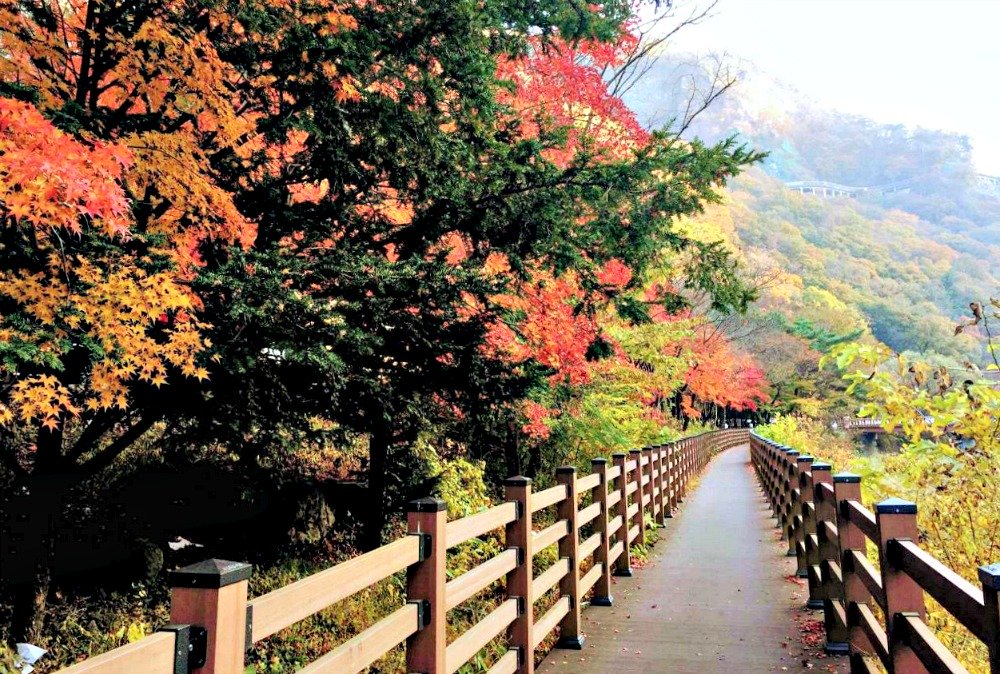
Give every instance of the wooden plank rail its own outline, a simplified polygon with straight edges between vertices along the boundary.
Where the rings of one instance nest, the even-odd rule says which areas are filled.
[[[518,601],[514,599],[508,599],[485,618],[468,630],[447,647],[445,674],[451,674],[456,671],[478,653],[484,646],[502,633],[518,617]]]
[[[532,508],[532,513],[536,512],[550,506],[557,504],[566,498],[566,487],[563,485],[558,485],[533,495]]]
[[[893,565],[911,577],[932,597],[981,640],[989,639],[989,635],[982,589],[977,588],[912,542],[912,541],[892,541],[890,552]]]
[[[387,545],[253,599],[249,603],[253,617],[251,640],[257,642],[386,578],[419,561],[421,539],[417,536],[407,536]]]
[[[508,502],[480,513],[450,522],[446,525],[446,547],[451,548],[455,546],[493,530],[502,527],[516,519],[516,506],[512,503]]]
[[[536,598],[540,597],[551,589],[566,575],[570,572],[570,560],[567,558],[561,558],[533,580],[532,589],[532,597]]]
[[[504,577],[517,566],[519,554],[517,549],[509,548],[504,552],[446,583],[445,593],[446,597],[446,608],[450,610],[499,579]]]
[[[150,674],[174,674],[174,651],[176,638],[174,633],[159,632],[141,640],[88,659],[82,662],[61,670],[59,674],[133,674],[140,671]]]
[[[303,674],[339,674],[343,672],[358,672],[366,668],[420,629],[420,609],[416,603],[406,605],[305,667],[299,671]]]
[[[569,522],[565,520],[561,520],[540,531],[532,533],[533,545],[536,552],[556,543],[570,532]]]
[[[213,559],[172,572],[171,625],[151,636],[64,669],[60,674],[170,674],[189,670],[188,663],[206,659],[196,674],[243,674],[246,651],[254,644],[401,572],[406,572],[406,603],[298,671],[308,674],[347,674],[364,670],[405,642],[406,671],[430,674],[453,674],[497,637],[506,639],[506,649],[487,671],[491,674],[533,674],[536,648],[558,630],[557,648],[581,649],[580,612],[587,596],[592,606],[612,606],[611,575],[630,576],[630,545],[643,543],[647,518],[662,524],[681,503],[693,477],[720,451],[748,441],[747,430],[730,428],[614,456],[613,466],[604,458],[594,458],[589,474],[577,475],[577,468],[567,465],[556,470],[555,486],[533,493],[531,480],[520,476],[504,481],[505,501],[484,511],[448,522],[443,500],[424,498],[408,504],[407,535],[376,549],[248,601],[249,564]],[[504,579],[499,606],[448,644],[446,637],[448,612]],[[503,537],[503,550],[451,580],[446,576],[448,550],[486,535]],[[540,550],[558,544],[558,560],[534,578],[534,558]],[[534,514],[554,505],[556,521],[535,532]],[[555,592],[552,605],[536,621],[535,602]],[[192,633],[206,635],[204,652],[186,648]]]
[[[873,512],[861,504],[861,477],[845,472],[826,478],[827,464],[818,464],[789,448],[751,432],[751,460],[764,493],[798,563],[809,579],[809,608],[823,608],[828,652],[851,652],[851,674],[878,671],[873,659],[895,674],[962,673],[967,669],[944,647],[927,624],[924,594],[930,596],[987,647],[991,674],[1000,674],[1000,564],[979,567],[980,589],[918,546],[917,504],[892,498],[876,504]],[[868,559],[867,548],[873,544],[878,551],[877,565]],[[884,623],[876,615],[871,606],[879,606]]]

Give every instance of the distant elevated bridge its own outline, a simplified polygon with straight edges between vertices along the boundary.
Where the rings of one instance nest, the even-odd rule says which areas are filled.
[[[910,191],[915,179],[898,181],[878,185],[862,186],[851,186],[829,181],[819,180],[785,181],[786,186],[805,195],[810,195],[828,199],[840,197],[856,198],[862,194],[890,194]],[[984,174],[975,174],[974,189],[979,192],[993,195],[1000,196],[1000,176],[996,176]]]

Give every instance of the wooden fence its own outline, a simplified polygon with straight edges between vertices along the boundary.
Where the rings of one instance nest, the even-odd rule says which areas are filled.
[[[453,674],[495,638],[507,634],[507,651],[489,670],[489,674],[533,673],[535,649],[558,628],[556,647],[581,649],[580,612],[587,597],[591,606],[611,606],[611,575],[631,576],[630,546],[645,539],[646,515],[661,524],[683,500],[691,480],[718,451],[748,441],[745,428],[715,431],[667,444],[615,455],[611,464],[602,458],[594,459],[590,474],[578,477],[575,467],[558,468],[553,487],[535,492],[528,477],[512,477],[505,482],[505,503],[458,520],[448,522],[443,501],[428,497],[409,504],[408,535],[385,546],[248,601],[250,565],[213,559],[172,572],[171,625],[149,637],[62,670],[61,674],[243,674],[245,654],[253,644],[405,569],[408,601],[394,612],[300,670],[303,674],[344,674],[361,671],[405,641],[407,673]],[[504,577],[504,600],[490,614],[448,644],[446,638],[447,612]],[[449,549],[502,528],[505,532],[505,551],[459,576],[448,580],[445,569]],[[543,549],[558,545],[558,560],[535,576],[535,558]],[[542,616],[535,616],[535,602],[544,596],[552,598]]]
[[[991,673],[1000,674],[1000,610],[997,605],[1000,588],[1000,564],[979,567],[979,589],[919,547],[916,504],[894,498],[876,504],[874,514],[861,503],[861,477],[848,473],[832,474],[832,466],[751,433],[751,457],[759,479],[788,544],[788,554],[796,556],[798,576],[808,579],[810,608],[823,609],[828,652],[851,652],[851,674],[879,671],[878,663],[894,674],[959,673],[967,671],[926,625],[925,592],[987,646]],[[877,552],[877,568],[868,557],[869,542]]]

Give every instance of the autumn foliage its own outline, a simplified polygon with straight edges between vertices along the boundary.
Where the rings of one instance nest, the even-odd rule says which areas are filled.
[[[5,369],[22,373],[10,388],[9,399],[0,402],[0,423],[37,422],[54,431],[62,420],[79,416],[83,409],[94,411],[128,407],[128,387],[133,380],[158,386],[165,383],[168,369],[203,378],[208,374],[194,360],[204,347],[192,310],[193,300],[172,271],[157,271],[127,247],[132,237],[133,218],[121,181],[133,163],[131,152],[118,144],[81,142],[60,131],[29,104],[0,98],[0,153],[4,157],[0,183],[0,219],[7,242],[32,240],[32,254],[12,259],[0,274],[0,293],[15,309],[0,317],[0,339],[4,343]],[[58,376],[72,366],[81,369],[81,385],[72,387]],[[103,252],[88,255],[73,246],[84,239],[104,244]],[[92,356],[86,364],[72,363],[82,344]]]
[[[758,370],[723,344],[697,345],[706,311],[679,282],[670,298],[647,294],[651,274],[697,278],[714,311],[743,310],[749,297],[728,255],[706,249],[674,226],[678,215],[698,212],[728,178],[759,156],[731,141],[709,146],[643,127],[603,80],[605,70],[624,67],[637,39],[630,31],[631,4],[517,3],[230,2],[123,3],[107,0],[26,3],[0,0],[0,457],[13,478],[29,484],[55,473],[75,475],[79,484],[154,459],[181,463],[207,457],[261,485],[316,457],[363,447],[338,475],[365,483],[365,545],[378,545],[386,520],[404,499],[434,483],[419,442],[431,435],[452,453],[484,460],[497,473],[530,472],[567,456],[568,436],[583,424],[638,441],[687,422],[672,400],[684,393],[701,409],[751,410],[763,385]],[[41,528],[39,550],[56,535]],[[739,381],[743,397],[718,382]],[[314,467],[317,475],[337,474],[330,465]]]

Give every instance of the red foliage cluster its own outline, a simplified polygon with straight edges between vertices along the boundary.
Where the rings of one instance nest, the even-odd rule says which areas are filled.
[[[3,157],[3,166],[0,172],[0,212],[19,223],[27,221],[39,230],[61,228],[73,233],[80,233],[84,222],[94,223],[110,236],[127,236],[131,222],[129,204],[120,182],[123,172],[132,162],[131,152],[121,146],[112,144],[85,145],[58,130],[32,105],[0,96],[0,153]]]
[[[586,352],[599,332],[594,318],[578,310],[585,294],[574,274],[567,274],[557,277],[548,272],[538,271],[531,281],[521,284],[515,293],[497,298],[498,304],[523,316],[514,329],[503,323],[492,324],[487,338],[488,350],[492,355],[516,362],[532,359],[556,371],[551,378],[552,384],[566,383],[577,386],[590,380],[590,365],[586,359]]]
[[[693,404],[695,400],[738,411],[756,410],[758,404],[767,400],[765,388],[767,384],[764,373],[751,357],[736,353],[730,342],[721,335],[704,333],[696,336],[690,344],[694,365],[686,372],[685,380],[690,396],[684,402],[685,413],[692,418],[700,417],[700,412]]]
[[[617,66],[636,38],[626,30],[616,45],[587,41],[571,44],[558,40],[546,44],[544,48],[536,43],[532,52],[526,56],[501,61],[498,75],[514,83],[515,90],[505,101],[518,114],[525,137],[538,137],[543,131],[563,128],[568,131],[568,142],[563,148],[549,150],[549,159],[562,166],[568,165],[583,146],[598,151],[610,159],[625,157],[648,141],[649,135],[638,122],[634,114],[620,98],[611,94],[603,77],[604,68]]]

